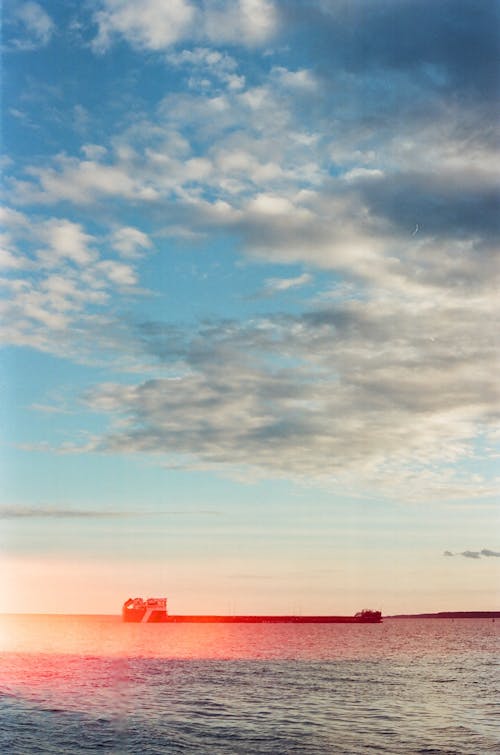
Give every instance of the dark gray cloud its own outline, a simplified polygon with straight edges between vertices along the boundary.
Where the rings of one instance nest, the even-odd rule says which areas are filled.
[[[488,549],[483,549],[480,551],[474,551],[468,550],[458,553],[454,553],[449,551],[445,551],[443,555],[448,557],[453,556],[459,555],[469,559],[477,560],[483,557],[500,557],[500,552],[495,551]]]
[[[0,509],[0,519],[49,518],[65,519],[80,518],[103,518],[121,516],[125,515],[121,512],[105,511],[101,511],[81,509],[67,509],[54,507],[2,506]]]
[[[484,264],[490,269],[493,238],[498,238],[500,210],[498,183],[491,168],[496,163],[498,108],[500,34],[500,3],[496,0],[444,0],[438,3],[428,0],[381,0],[373,4],[358,0],[286,3],[281,10],[287,26],[295,29],[306,62],[321,79],[321,94],[310,108],[319,131],[332,133],[331,156],[339,171],[362,165],[370,173],[357,175],[348,187],[337,184],[331,190],[359,200],[351,202],[351,212],[372,219],[366,226],[367,243],[380,234],[387,248],[391,238],[400,246],[417,226],[419,237],[439,239],[440,253],[445,253],[444,245],[463,240],[473,244],[468,273]],[[327,236],[334,240],[338,232],[334,218],[339,214],[332,209]],[[455,276],[463,281],[465,271],[461,268]],[[415,267],[410,263],[407,274],[415,274]],[[445,280],[453,280],[447,265]],[[428,259],[423,259],[422,269],[428,269]],[[340,228],[347,218],[340,217]]]
[[[186,510],[135,511],[103,510],[99,511],[90,509],[67,509],[55,507],[0,506],[0,519],[79,519],[111,518],[152,517],[203,516],[213,517],[221,515],[221,511],[204,509],[198,510]]]
[[[395,72],[411,69],[413,76],[419,74],[428,87],[439,90],[458,90],[463,94],[490,95],[498,91],[498,69],[494,62],[498,60],[499,42],[499,3],[495,0],[441,0],[438,4],[432,0],[379,0],[375,3],[368,3],[363,0],[316,0],[316,2],[295,2],[284,4],[282,11],[285,20],[297,29],[306,46],[307,53],[317,59],[327,73],[340,67],[357,74],[365,72],[372,76],[374,69],[380,68]],[[309,33],[303,37],[299,30],[308,28]]]
[[[451,182],[449,173],[442,176],[414,171],[416,172],[402,172],[359,182],[359,189],[370,210],[379,216],[387,218],[395,229],[406,233],[418,223],[420,235],[438,236],[457,240],[474,236],[484,238],[496,237],[500,231],[500,196],[497,187],[492,185],[471,185],[470,176],[456,176],[461,179],[460,183]],[[470,167],[473,172],[473,164]]]

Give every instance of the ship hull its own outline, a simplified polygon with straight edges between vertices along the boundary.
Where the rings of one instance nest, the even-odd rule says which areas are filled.
[[[279,623],[330,623],[355,624],[380,623],[382,618],[365,618],[349,616],[306,616],[278,615],[171,615],[153,614],[144,622],[144,613],[128,610],[123,620],[127,622],[161,623]]]
[[[123,605],[122,612],[123,620],[128,623],[340,623],[349,624],[372,623],[380,623],[382,617],[380,611],[364,609],[353,616],[325,615],[172,615],[167,613],[167,598],[149,598],[145,601],[141,598],[128,598]]]
[[[172,615],[167,617],[166,621],[174,623],[343,623],[348,624],[371,623],[380,623],[381,619],[366,619],[349,616],[304,616],[282,615],[259,615],[223,616],[219,615],[195,616],[178,616]]]
[[[146,609],[127,609],[122,612],[123,621],[127,623],[164,623],[167,619],[167,615],[162,611],[151,611],[146,618]]]

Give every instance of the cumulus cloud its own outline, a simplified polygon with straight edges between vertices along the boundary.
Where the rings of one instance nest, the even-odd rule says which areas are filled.
[[[9,270],[18,269],[18,270],[26,267],[26,261],[18,256],[9,249],[4,247],[0,247],[0,269],[7,269]]]
[[[88,245],[93,241],[92,237],[84,232],[80,224],[64,219],[57,219],[53,218],[42,223],[39,229],[42,240],[46,242],[47,246],[39,251],[37,255],[40,262],[47,267],[56,267],[65,260],[71,261],[78,266],[86,266],[97,258],[97,253]]]
[[[12,11],[6,14],[6,24],[7,28],[11,25],[14,30],[14,34],[10,39],[6,36],[6,49],[24,51],[33,50],[47,45],[50,41],[55,31],[55,24],[49,15],[37,2],[22,2]]]
[[[234,57],[211,48],[201,47],[169,53],[165,58],[168,63],[176,68],[186,68],[192,72],[188,81],[189,88],[195,88],[205,90],[212,85],[214,80],[227,86],[229,90],[239,90],[243,88],[245,83],[245,77],[237,73],[237,63]]]
[[[10,208],[3,208],[2,215],[8,247],[4,256],[4,276],[0,278],[2,326],[0,330],[2,341],[11,344],[29,346],[53,353],[80,358],[96,350],[109,348],[113,330],[121,327],[103,310],[117,292],[137,291],[138,275],[133,264],[113,258],[113,247],[103,250],[103,241],[85,230],[82,224],[63,218],[31,218]],[[133,256],[137,247],[150,248],[149,239],[137,229],[125,227],[115,229],[112,238],[120,253],[125,256]]]
[[[26,204],[37,203],[51,203],[63,200],[77,204],[96,203],[100,198],[109,196],[150,201],[158,196],[155,189],[143,182],[124,166],[109,164],[92,160],[82,160],[65,156],[60,156],[55,159],[55,166],[47,168],[31,168],[30,173],[33,178],[30,182],[14,182],[14,191],[19,202]]]
[[[107,50],[115,37],[121,36],[137,48],[159,51],[164,50],[181,40],[194,39],[216,43],[240,44],[252,46],[264,43],[276,32],[277,14],[272,0],[206,0],[201,4],[183,0],[169,0],[168,4],[160,0],[145,0],[140,6],[130,0],[103,0],[94,18],[98,26],[98,34],[93,42],[94,51],[101,52]]]
[[[237,63],[234,57],[211,48],[203,47],[196,47],[192,49],[185,49],[179,52],[172,52],[167,55],[166,59],[171,65],[178,66],[202,67],[215,70],[226,73],[233,71],[237,68]]]
[[[269,40],[277,30],[278,20],[277,8],[272,0],[239,0],[216,2],[208,1],[204,7],[204,32],[207,39],[214,43],[242,44],[249,46],[261,45]]]
[[[373,86],[386,86],[389,77],[398,94],[405,97],[407,80],[384,60],[384,73],[363,67],[352,72],[342,55],[327,85],[320,77],[321,66],[314,72],[274,66],[261,84],[232,86],[239,73],[235,58],[204,46],[168,54],[170,64],[200,71],[200,80],[217,78],[224,88],[166,96],[158,106],[155,119],[144,119],[114,139],[112,150],[86,144],[84,159],[59,155],[50,166],[29,168],[29,180],[12,182],[13,196],[23,202],[97,204],[103,198],[142,203],[152,212],[161,207],[164,233],[194,237],[217,230],[234,234],[248,255],[267,261],[312,265],[367,279],[385,287],[457,287],[491,282],[499,272],[493,237],[498,234],[495,142],[491,137],[493,121],[488,107],[453,95],[453,90],[440,91],[436,100],[434,80],[411,78],[412,91],[403,111],[394,122],[390,114],[392,105],[382,91],[371,99]],[[341,93],[351,82],[356,92],[333,113],[329,103],[338,101],[335,89],[325,98],[324,87],[337,87]],[[328,15],[327,23],[344,24],[319,4],[315,10]],[[358,99],[363,100],[366,118],[359,121]],[[377,11],[368,13],[371,25],[381,22]],[[424,45],[420,51],[424,62],[431,54]],[[487,76],[487,65],[482,66],[477,75]],[[457,67],[451,51],[449,66]]]
[[[132,258],[137,256],[143,251],[151,248],[152,243],[147,234],[134,227],[127,226],[117,229],[113,234],[111,240],[112,247],[118,251],[123,256]]]
[[[101,9],[95,13],[95,19],[99,29],[98,35],[93,43],[95,51],[103,51],[109,47],[113,35],[122,35],[134,45],[155,50],[163,49],[179,39],[186,32],[193,20],[195,13],[194,6],[186,0],[175,0],[165,3],[160,0],[145,0],[140,6],[128,0],[105,0],[102,4]]]
[[[319,83],[310,70],[306,69],[301,69],[294,71],[289,70],[281,66],[277,66],[271,70],[271,76],[276,78],[278,83],[292,89],[317,91],[318,89]]]
[[[225,88],[223,93],[211,90],[200,93],[167,95],[158,105],[155,119],[142,120],[114,138],[113,147],[106,152],[101,145],[84,145],[85,159],[60,154],[49,165],[29,167],[26,172],[27,178],[11,181],[11,190],[17,201],[24,203],[48,203],[63,201],[77,204],[98,203],[105,198],[161,205],[168,222],[169,213],[188,218],[191,230],[205,221],[214,222],[206,214],[221,201],[226,201],[232,211],[243,211],[245,206],[257,209],[260,196],[273,196],[292,211],[294,203],[289,200],[302,188],[318,185],[322,177],[318,166],[322,159],[314,137],[302,130],[294,115],[295,95],[284,90],[278,99],[272,85],[240,89],[241,79],[237,71],[231,73],[225,56],[217,63],[207,63],[210,71],[217,70]]]

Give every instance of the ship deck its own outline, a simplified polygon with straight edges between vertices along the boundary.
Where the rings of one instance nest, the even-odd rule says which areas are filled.
[[[364,618],[358,618],[351,616],[317,615],[302,616],[298,615],[167,615],[162,621],[166,623],[353,623],[357,624],[362,623],[380,623],[381,619]]]

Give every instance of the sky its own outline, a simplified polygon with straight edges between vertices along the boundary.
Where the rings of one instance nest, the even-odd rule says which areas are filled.
[[[158,0],[6,1],[3,9],[2,91],[1,401],[0,612],[118,613],[127,596],[166,595],[171,613],[352,613],[366,606],[389,613],[498,608],[500,580],[498,314],[498,184],[499,2],[493,0]]]

